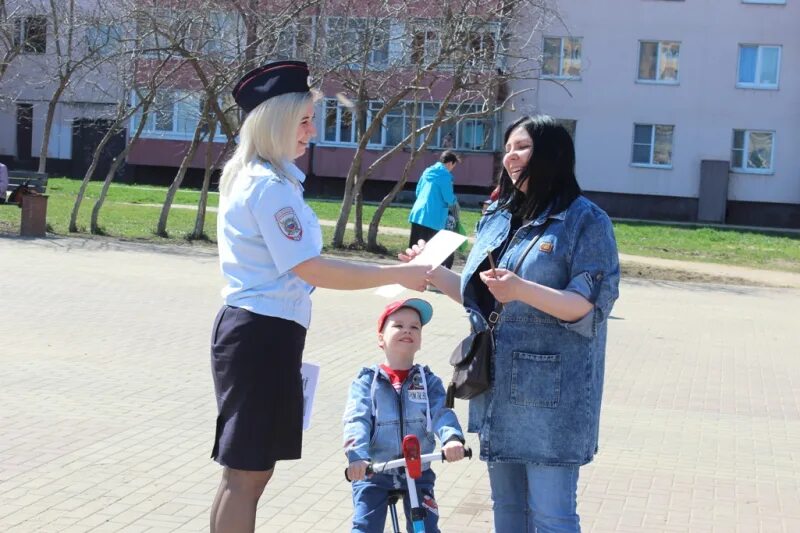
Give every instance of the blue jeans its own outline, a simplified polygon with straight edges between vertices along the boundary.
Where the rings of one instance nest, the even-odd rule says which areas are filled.
[[[489,462],[488,467],[493,503],[494,525],[494,533],[521,533],[580,532],[579,518],[576,512],[577,484],[579,468],[566,466],[545,466],[524,464]]]
[[[403,506],[406,519],[406,528],[408,533],[413,533],[412,524],[410,518],[410,505],[406,496],[408,495],[405,473],[393,475],[389,474],[376,474],[369,478],[364,480],[353,482],[352,486],[354,509],[352,533],[382,533],[384,530],[387,512],[389,491],[400,488],[404,493]],[[434,496],[433,488],[436,476],[432,470],[423,470],[421,478],[415,480],[418,496],[418,501],[425,511],[424,527],[426,533],[439,533],[438,524],[438,508]]]

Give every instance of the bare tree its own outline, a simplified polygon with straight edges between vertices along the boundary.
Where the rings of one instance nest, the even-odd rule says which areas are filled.
[[[25,44],[20,26],[18,13],[20,12],[20,6],[16,5],[9,11],[9,7],[5,0],[0,0],[0,81],[2,81],[11,63],[22,51]]]
[[[156,232],[165,235],[168,215],[172,202],[200,142],[200,130],[207,130],[212,122],[225,136],[226,142],[216,161],[207,153],[204,186],[198,218],[199,226],[192,234],[197,236],[203,233],[206,192],[211,183],[206,183],[233,146],[239,126],[239,113],[229,93],[231,87],[244,73],[266,58],[296,57],[303,54],[310,35],[310,18],[304,15],[315,6],[318,0],[308,0],[300,2],[273,3],[266,9],[251,2],[234,4],[218,0],[205,0],[180,9],[173,9],[167,18],[156,11],[143,15],[163,46],[167,47],[182,64],[182,71],[194,81],[187,87],[207,109],[198,113],[194,138],[165,199]],[[209,141],[204,150],[213,150]]]
[[[509,99],[502,97],[502,89],[510,79],[533,78],[533,73],[523,65],[526,58],[516,57],[509,51],[508,34],[518,12],[525,9],[526,20],[536,20],[537,11],[543,20],[550,10],[546,0],[504,0],[493,2],[477,2],[473,0],[448,0],[432,7],[413,1],[373,0],[366,8],[361,2],[346,6],[336,5],[336,16],[325,18],[326,48],[320,52],[330,71],[329,79],[342,88],[351,103],[336,110],[328,104],[325,109],[346,117],[348,130],[356,144],[354,157],[347,174],[341,211],[334,232],[333,247],[344,247],[344,235],[352,204],[356,204],[356,246],[364,246],[359,198],[365,181],[377,168],[391,157],[407,157],[402,175],[390,194],[384,199],[371,224],[368,248],[377,249],[377,227],[385,207],[402,188],[415,161],[428,147],[443,148],[443,127],[467,119],[495,116]],[[380,139],[380,145],[389,151],[367,168],[363,168],[364,156],[374,139]],[[392,126],[387,121],[399,108],[408,124],[402,128],[404,135],[386,133]],[[486,128],[491,135],[496,135],[496,128]],[[524,29],[532,34],[536,27]],[[390,119],[397,125],[397,117]]]
[[[52,43],[52,52],[45,55],[48,74],[53,76],[55,87],[49,98],[45,120],[38,166],[38,172],[45,172],[49,141],[56,109],[67,87],[81,75],[91,69],[101,58],[94,47],[87,46],[84,37],[87,27],[85,23],[87,18],[81,7],[76,5],[75,0],[47,0],[46,11],[51,27]]]

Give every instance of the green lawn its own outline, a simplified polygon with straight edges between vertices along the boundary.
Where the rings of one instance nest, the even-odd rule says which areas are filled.
[[[751,231],[695,226],[637,223],[616,221],[614,226],[620,252],[627,254],[737,265],[768,269],[800,272],[800,234]],[[184,239],[194,226],[195,210],[175,208],[171,211],[168,228],[170,238],[166,239],[153,235],[161,204],[166,194],[166,188],[121,185],[113,184],[100,215],[100,226],[105,234],[130,239],[144,239],[156,242],[168,242],[172,239]],[[62,178],[48,180],[48,223],[52,232],[59,234],[67,234],[69,216],[80,182]],[[408,206],[391,207],[383,214],[382,227],[407,228]],[[100,183],[92,182],[88,190],[79,216],[79,227],[82,232],[87,231],[91,209],[100,189]],[[340,202],[313,199],[308,201],[321,220],[335,220],[339,214]],[[11,207],[3,207],[0,211],[0,231],[18,233],[20,215],[19,210]],[[378,241],[393,254],[405,247],[408,237],[383,233]],[[199,191],[181,190],[175,200],[175,204],[196,205],[199,198]],[[204,230],[211,241],[216,239],[216,213],[208,211]],[[462,221],[465,228],[472,231],[480,215],[478,211],[462,210]],[[375,205],[366,205],[364,209],[365,233],[375,209]],[[334,228],[323,226],[325,242],[330,242]],[[209,207],[218,206],[218,194],[210,194]],[[158,204],[155,207],[135,204]],[[352,237],[349,231],[346,240]]]

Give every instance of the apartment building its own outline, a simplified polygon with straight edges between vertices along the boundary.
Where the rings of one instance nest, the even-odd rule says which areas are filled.
[[[795,0],[597,0],[559,0],[560,23],[549,25],[528,49],[529,57],[538,58],[541,77],[532,91],[521,96],[515,106],[518,112],[506,115],[506,124],[521,112],[542,112],[561,119],[573,130],[577,155],[577,174],[583,189],[613,216],[686,221],[701,220],[760,226],[800,227],[800,123],[800,4]]]
[[[539,79],[511,82],[508,91],[524,91],[502,116],[471,118],[440,128],[410,175],[411,181],[446,148],[458,150],[465,159],[455,173],[457,192],[485,195],[500,158],[503,128],[522,113],[547,113],[561,120],[573,132],[577,153],[577,173],[583,189],[613,216],[621,217],[788,227],[800,227],[800,150],[793,149],[800,141],[800,4],[796,0],[611,0],[559,0],[559,16],[529,40],[530,30],[541,22],[519,17],[513,34],[526,37],[516,44]],[[0,85],[0,158],[14,166],[33,166],[40,150],[47,101],[53,87],[52,76],[44,76],[54,45],[47,18],[38,12],[20,12],[14,26],[17,41],[25,44]],[[134,116],[127,125],[128,136],[144,120],[144,131],[127,157],[127,178],[168,183],[184,155],[199,119],[203,95],[191,76],[176,75],[174,82],[159,89],[148,117]],[[87,149],[98,141],[98,132],[84,126],[98,124],[121,97],[136,102],[134,94],[115,92],[111,78],[99,69],[85,74],[66,91],[58,107],[48,148],[48,170],[80,176],[88,165]],[[356,128],[352,110],[335,97],[342,85],[329,78],[317,110],[318,139],[299,164],[309,175],[309,193],[338,195],[356,150]],[[352,44],[371,22],[369,15],[344,17],[335,14],[297,18],[283,28],[277,44],[262,52],[266,60],[303,56],[304,46],[321,42],[326,55]],[[378,159],[416,125],[428,123],[441,106],[447,80],[418,97],[406,99],[393,108],[370,139],[362,169]],[[435,54],[441,37],[418,13],[404,19],[380,20],[385,36],[369,55],[370,67],[378,72],[396,58]],[[203,52],[235,53],[241,22],[231,12],[215,11],[206,15],[216,37],[201,44]],[[138,25],[89,24],[82,41],[110,53],[127,32],[142,32]],[[379,169],[366,191],[373,199],[388,190],[401,173],[409,152],[401,151]],[[472,39],[470,46],[491,54],[499,45],[499,27],[488,27]],[[190,164],[198,173],[206,165],[203,145]],[[212,149],[217,156],[226,139],[218,130]],[[368,103],[368,124],[382,104],[377,100]],[[146,44],[155,50],[162,45],[155,41]]]
[[[379,33],[368,64],[377,78],[390,68],[393,76],[405,77],[402,67],[438,53],[437,21],[426,17],[427,7],[398,19],[372,17],[368,12],[295,17],[280,28],[277,42],[267,42],[257,52],[265,60],[308,57],[311,44],[316,42],[314,52],[334,61],[368,31]],[[128,137],[143,124],[143,131],[126,158],[127,178],[139,181],[169,182],[184,156],[198,124],[205,95],[200,84],[188,68],[178,68],[167,83],[160,86],[146,116],[136,113],[127,124]],[[0,90],[9,97],[0,108],[0,156],[14,166],[33,167],[41,148],[44,119],[53,85],[45,68],[31,68],[31,64],[45,65],[54,48],[46,16],[34,13],[21,16],[22,25],[34,21],[33,30],[20,33],[19,39],[26,44],[16,64],[17,72],[36,71],[43,74],[39,92],[24,91],[22,75],[11,76]],[[354,111],[335,96],[346,91],[335,75],[329,75],[321,86],[325,97],[319,101],[316,113],[318,136],[310,150],[297,164],[310,176],[306,189],[312,194],[339,194],[357,146]],[[447,148],[458,150],[464,161],[456,175],[458,187],[486,194],[496,163],[499,115],[467,118],[439,129],[409,175],[412,181]],[[168,32],[172,31],[171,17],[175,19],[175,31],[185,31],[175,9],[160,9],[151,18],[164,25],[154,32],[147,29],[147,21],[128,24],[88,24],[79,40],[82,46],[102,44],[102,54],[112,54],[121,42],[135,43],[138,48],[152,51],[140,54],[137,60],[142,84],[170,46]],[[448,91],[447,67],[438,70],[439,81],[401,100],[383,119],[370,140],[361,168],[366,168],[409,134],[411,130],[432,121]],[[75,128],[89,119],[80,114],[87,106],[89,87],[78,84],[59,103],[48,149],[48,170],[80,176],[88,164],[76,165],[75,159],[87,160],[78,153],[100,138],[96,131],[92,140],[84,129]],[[213,38],[194,44],[198,53],[224,60],[242,54],[243,27],[241,18],[230,12],[216,11],[201,15],[203,24],[210,24]],[[389,190],[401,174],[409,153],[406,149],[390,159],[373,174],[366,192],[376,198]],[[494,54],[500,26],[487,23],[471,36],[470,52],[488,56]],[[136,93],[115,93],[112,87],[91,104],[99,111],[88,116],[96,122],[101,111],[110,112],[119,98],[129,99],[132,106],[137,104]],[[198,171],[206,166],[206,145],[199,147],[189,166]],[[479,104],[452,101],[447,105],[463,114],[478,110]],[[227,138],[218,128],[211,149],[216,160]],[[366,117],[368,126],[383,103],[377,98],[368,102]],[[231,103],[226,90],[219,100],[223,107]],[[85,73],[81,80],[99,77],[94,73]]]

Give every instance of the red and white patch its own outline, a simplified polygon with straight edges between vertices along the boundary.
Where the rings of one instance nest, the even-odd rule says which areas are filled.
[[[278,211],[274,216],[282,233],[288,238],[295,241],[300,241],[302,238],[303,230],[299,218],[294,211],[292,207],[285,207]]]
[[[438,505],[434,498],[427,494],[423,495],[422,506],[428,511],[439,517]]]

